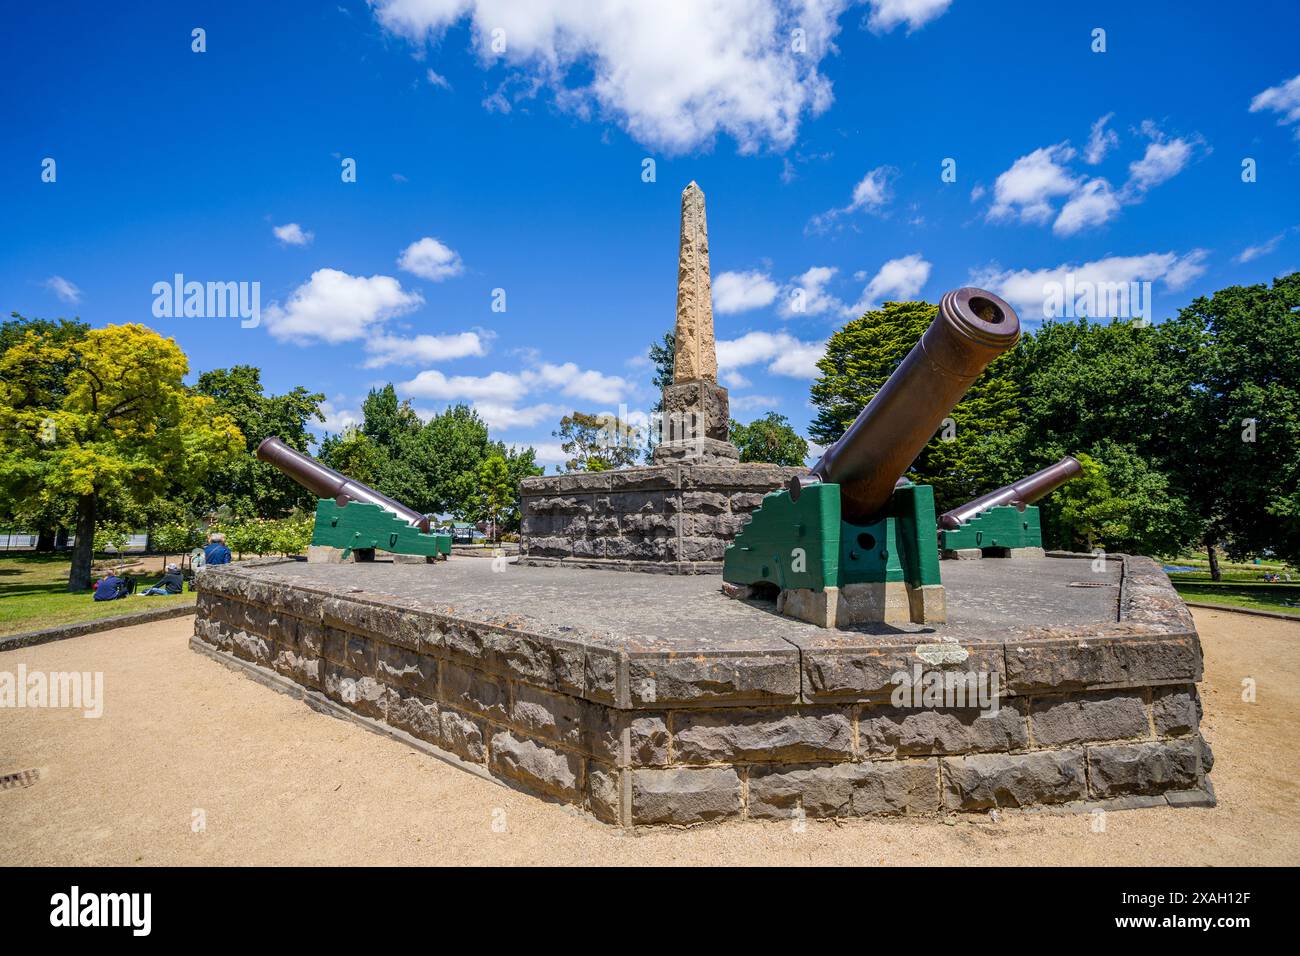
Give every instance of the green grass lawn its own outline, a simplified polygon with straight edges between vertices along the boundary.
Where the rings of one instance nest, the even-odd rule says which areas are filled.
[[[158,574],[138,577],[137,594],[117,601],[93,602],[90,592],[75,594],[66,592],[70,563],[66,556],[34,556],[0,557],[0,636],[120,615],[136,611],[194,603],[195,595],[190,592],[166,597],[141,597],[138,592],[157,580]],[[93,577],[97,579],[102,575],[98,571]]]
[[[1300,616],[1300,607],[1287,606],[1284,601],[1300,603],[1300,585],[1275,585],[1261,584],[1257,586],[1228,583],[1174,581],[1174,586],[1184,599],[1196,602],[1219,604],[1258,610],[1265,610]]]

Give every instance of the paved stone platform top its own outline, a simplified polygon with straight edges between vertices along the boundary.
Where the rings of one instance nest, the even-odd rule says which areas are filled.
[[[1142,557],[1111,556],[1101,571],[1087,559],[1042,557],[944,563],[949,623],[942,625],[861,625],[849,631],[827,630],[775,614],[774,605],[735,601],[723,595],[715,577],[638,575],[614,571],[516,566],[476,557],[431,565],[372,563],[333,565],[266,559],[203,570],[199,587],[213,599],[226,596],[378,635],[419,632],[419,646],[465,654],[510,674],[549,660],[579,660],[588,678],[563,684],[570,693],[637,709],[670,700],[743,704],[864,699],[889,691],[892,673],[915,666],[998,671],[1008,694],[1028,694],[1195,681],[1201,676],[1200,646],[1190,614],[1156,562]],[[558,672],[544,662],[539,683],[551,687]]]

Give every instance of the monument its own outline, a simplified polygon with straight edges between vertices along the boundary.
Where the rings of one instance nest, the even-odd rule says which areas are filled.
[[[662,390],[662,436],[652,455],[655,463],[682,461],[709,463],[739,462],[739,451],[728,441],[729,409],[727,390],[717,384],[717,365],[713,320],[709,252],[704,193],[694,181],[682,193],[673,382]]]
[[[664,388],[657,443],[648,466],[601,472],[580,472],[526,479],[521,483],[521,563],[534,566],[566,566],[669,573],[720,573],[725,551],[764,496],[806,469],[758,463],[741,463],[739,452],[729,440],[729,402],[726,388],[718,385],[705,195],[693,181],[682,192],[677,281],[673,382]]]
[[[1032,503],[1070,475],[1071,459],[936,518],[931,489],[901,477],[940,421],[991,358],[1016,340],[1017,320],[1010,306],[986,292],[966,288],[945,294],[935,323],[843,436],[810,470],[740,463],[726,451],[726,390],[717,387],[702,193],[692,185],[684,195],[678,282],[678,366],[664,397],[683,422],[648,467],[541,477],[523,481],[525,548],[519,564],[455,559],[432,569],[374,557],[348,565],[275,558],[202,568],[192,648],[332,716],[346,719],[461,769],[620,826],[687,825],[727,821],[892,816],[941,818],[1006,809],[1049,808],[1069,812],[1156,806],[1213,806],[1212,753],[1200,731],[1201,648],[1191,615],[1156,561],[1140,556],[1043,554]],[[279,457],[326,501],[316,532],[331,546],[418,540],[420,516],[337,473],[320,474],[294,456]],[[1019,552],[1013,560],[947,561],[939,570],[939,549]],[[384,528],[329,523],[357,508],[382,512]]]

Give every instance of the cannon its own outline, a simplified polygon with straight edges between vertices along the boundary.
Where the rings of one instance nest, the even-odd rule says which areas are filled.
[[[1019,319],[1010,305],[991,292],[963,287],[943,295],[937,315],[918,342],[841,437],[827,449],[808,474],[792,478],[787,489],[768,494],[725,553],[723,575],[729,593],[743,597],[775,592],[779,612],[827,627],[878,621],[942,622],[946,617],[940,573],[933,489],[907,480],[903,475],[983,369],[1019,341]]]
[[[376,550],[434,559],[451,555],[450,535],[430,533],[430,518],[286,445],[279,437],[271,436],[261,442],[255,452],[256,458],[270,464],[318,497],[312,541],[313,547],[331,551],[309,551],[309,558],[323,554],[342,559],[371,560]]]
[[[939,546],[943,557],[973,557],[986,555],[1013,556],[1018,553],[1038,553],[1042,549],[1041,528],[1038,509],[1032,505],[1083,472],[1078,459],[1067,455],[1054,464],[1018,481],[995,490],[942,514],[939,519]]]

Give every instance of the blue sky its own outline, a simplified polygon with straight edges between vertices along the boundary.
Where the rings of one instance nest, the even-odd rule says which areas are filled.
[[[812,367],[827,336],[863,308],[891,298],[937,298],[956,285],[983,284],[1008,297],[1032,326],[1047,281],[1150,281],[1156,321],[1200,294],[1234,283],[1264,282],[1300,267],[1300,10],[1293,2],[1056,4],[959,0],[719,0],[715,3],[554,0],[346,0],[341,3],[254,2],[6,5],[0,47],[8,73],[0,113],[0,306],[29,316],[78,316],[94,325],[141,321],[178,340],[197,372],[238,363],[259,364],[272,391],[303,384],[328,395],[332,429],[354,420],[367,388],[390,380],[426,414],[457,400],[476,403],[502,441],[533,444],[551,465],[560,458],[552,431],[566,411],[647,410],[655,399],[644,349],[673,326],[680,190],[695,179],[707,194],[720,364],[740,421],[775,408],[804,429]],[[154,286],[179,273],[195,281],[260,283],[260,324],[247,329],[234,317],[156,317]],[[355,159],[355,183],[342,178],[344,160]],[[944,160],[955,159],[955,182],[943,181]],[[1254,160],[1255,182],[1243,182],[1243,160]],[[193,29],[204,30],[205,51],[194,52]]]

